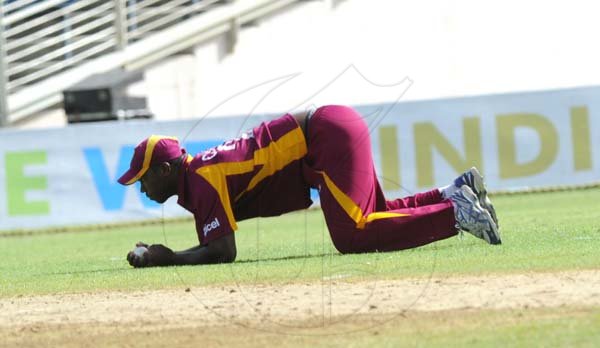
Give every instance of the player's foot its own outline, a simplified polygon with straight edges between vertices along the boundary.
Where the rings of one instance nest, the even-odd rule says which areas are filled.
[[[496,225],[496,226],[500,227],[498,221],[494,207],[489,198],[487,194],[487,189],[483,177],[475,167],[473,167],[468,171],[467,171],[457,178],[455,179],[454,184],[457,188],[459,188],[464,185],[468,185],[478,198],[480,205],[489,212]]]
[[[454,205],[455,219],[457,228],[466,231],[490,244],[501,244],[501,240],[497,226],[488,211],[482,207],[477,196],[469,186],[464,185],[452,195],[451,200]]]

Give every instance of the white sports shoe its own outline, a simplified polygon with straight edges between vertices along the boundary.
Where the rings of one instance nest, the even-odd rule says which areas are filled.
[[[477,197],[481,206],[488,211],[495,223],[499,229],[499,224],[494,207],[487,195],[487,189],[482,176],[476,168],[472,167],[469,171],[467,171],[460,176],[454,181],[454,185],[458,188],[463,187],[461,186],[466,185],[470,187]]]
[[[478,238],[483,239],[488,243],[494,245],[501,244],[501,240],[497,226],[488,210],[484,209],[481,205],[477,196],[469,186],[463,185],[459,190],[454,193],[450,199],[454,205],[455,219],[457,228],[470,233]]]

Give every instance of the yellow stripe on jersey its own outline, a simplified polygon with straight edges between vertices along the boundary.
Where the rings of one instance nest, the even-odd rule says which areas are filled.
[[[237,225],[233,213],[227,185],[226,176],[246,173],[252,171],[254,167],[253,159],[241,162],[228,162],[220,163],[199,168],[196,173],[200,175],[216,190],[218,194],[231,226],[233,230],[237,230]]]
[[[267,177],[282,169],[290,163],[301,158],[306,155],[307,149],[304,134],[300,128],[296,128],[283,136],[275,142],[273,142],[266,147],[256,151],[254,154],[254,163],[264,165],[259,172],[253,177],[245,191],[250,191],[255,187],[263,180]],[[236,199],[244,193],[243,191]]]
[[[125,184],[128,185],[132,184],[139,180],[146,172],[149,169],[152,157],[153,152],[156,145],[160,140],[164,139],[179,140],[174,137],[163,136],[157,135],[151,135],[148,139],[146,146],[142,168],[140,170],[133,178]]]
[[[366,224],[373,221],[381,219],[409,216],[411,214],[406,214],[386,212],[375,212],[365,216],[359,206],[355,204],[353,200],[349,197],[340,189],[335,184],[325,172],[319,170],[319,172],[323,177],[326,185],[336,200],[352,220],[355,222],[358,229],[364,229]]]
[[[200,168],[195,172],[202,176],[217,192],[224,208],[232,229],[237,231],[237,224],[232,209],[226,177],[229,175],[237,175],[252,172],[257,165],[262,165],[262,167],[254,176],[249,183],[247,188],[240,193],[234,200],[239,199],[244,193],[253,189],[264,179],[274,174],[292,162],[305,156],[307,152],[307,148],[303,132],[300,128],[295,128],[276,141],[272,142],[266,147],[256,150],[253,155],[253,159],[237,162],[226,162],[209,165]]]

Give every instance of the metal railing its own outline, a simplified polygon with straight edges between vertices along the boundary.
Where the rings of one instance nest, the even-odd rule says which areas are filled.
[[[131,69],[142,68],[155,61],[228,31],[232,33],[231,38],[235,39],[238,28],[245,22],[254,20],[300,0],[92,0],[0,0],[0,126],[40,110],[58,101],[59,85],[53,82],[60,76],[65,76],[61,84],[82,79],[98,71],[76,70],[88,63],[105,60],[105,66],[114,65]],[[77,72],[80,76],[74,77],[68,72]]]
[[[4,5],[4,17],[2,22],[5,58],[4,74],[7,81],[6,90],[9,94],[18,90],[24,86],[40,80],[102,54],[126,47],[128,43],[142,38],[156,31],[188,18],[214,5],[219,0],[116,0],[110,1],[84,0],[49,0],[45,1],[19,0]]]

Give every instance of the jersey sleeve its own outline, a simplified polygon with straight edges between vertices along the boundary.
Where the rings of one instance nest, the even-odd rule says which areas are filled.
[[[229,218],[225,207],[218,192],[210,185],[200,181],[196,187],[200,191],[194,196],[196,197],[194,217],[195,219],[196,229],[200,245],[206,245],[212,241],[234,232],[237,228],[235,221],[232,223]]]

